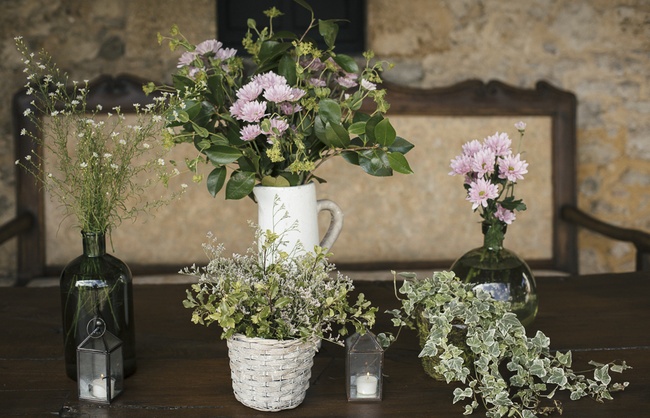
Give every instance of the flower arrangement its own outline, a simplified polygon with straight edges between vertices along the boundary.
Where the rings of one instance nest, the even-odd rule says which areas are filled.
[[[226,183],[228,165],[234,170],[226,184],[226,199],[239,199],[250,194],[256,184],[271,186],[294,186],[322,180],[313,173],[324,161],[339,155],[374,176],[391,176],[394,171],[407,174],[413,172],[404,156],[414,145],[397,135],[394,128],[384,115],[389,106],[385,99],[385,90],[378,88],[384,63],[372,63],[372,52],[365,52],[365,65],[362,69],[352,57],[334,52],[338,27],[334,20],[316,20],[310,6],[302,0],[294,0],[311,13],[311,23],[302,35],[273,31],[273,19],[283,14],[274,7],[264,12],[269,18],[269,26],[260,29],[252,18],[248,22],[248,32],[242,42],[255,67],[249,76],[245,74],[243,60],[233,48],[224,48],[218,40],[207,40],[195,45],[186,40],[175,25],[168,39],[172,51],[180,47],[185,50],[178,62],[178,71],[173,76],[173,87],[149,85],[146,91],[163,90],[169,94],[170,103],[167,121],[167,144],[192,143],[199,152],[198,156],[186,162],[199,182],[203,176],[198,171],[199,163],[210,163],[213,167],[207,178],[207,188],[214,197]],[[326,50],[320,50],[308,38],[308,32],[317,27],[327,46]],[[365,114],[361,110],[368,98],[374,102],[373,111]],[[159,42],[166,38],[159,35]]]
[[[549,338],[539,330],[532,338],[527,336],[524,327],[509,309],[508,304],[493,299],[488,292],[462,281],[451,272],[434,272],[433,277],[420,280],[413,273],[400,273],[405,280],[399,291],[404,297],[401,308],[391,311],[394,325],[415,328],[420,318],[424,318],[428,325],[417,329],[422,333],[423,347],[419,357],[436,359],[434,370],[449,383],[454,382],[460,384],[453,391],[453,403],[466,402],[464,415],[470,414],[483,405],[489,418],[512,416],[527,418],[550,414],[555,411],[562,412],[562,404],[557,400],[545,403],[544,399],[552,399],[558,391],[567,391],[572,401],[588,396],[599,402],[612,399],[611,392],[624,390],[629,382],[614,383],[609,372],[619,373],[630,368],[625,362],[603,364],[589,362],[594,367],[592,378],[571,370],[572,356],[570,351],[551,353]],[[387,344],[395,337],[382,333],[382,340]],[[460,337],[454,324],[462,326]]]
[[[148,188],[160,183],[167,185],[170,178],[177,174],[179,170],[170,170],[165,164],[163,147],[157,146],[155,139],[163,128],[164,122],[161,115],[164,108],[161,99],[154,99],[154,103],[137,107],[136,124],[130,124],[119,108],[115,108],[105,116],[99,114],[103,111],[100,105],[91,110],[87,105],[89,90],[88,81],[69,83],[69,75],[60,71],[45,50],[37,54],[30,52],[21,37],[16,37],[16,46],[23,56],[27,78],[27,94],[34,97],[30,108],[25,111],[40,135],[25,129],[20,133],[51,154],[53,160],[46,168],[43,153],[34,151],[15,163],[31,173],[64,207],[67,214],[75,216],[79,228],[85,232],[106,233],[126,219],[135,218],[140,212],[153,209],[176,197],[181,191],[159,200],[144,199]]]
[[[472,203],[472,209],[479,212],[487,229],[485,241],[488,246],[494,248],[502,247],[506,226],[512,223],[516,218],[515,211],[523,211],[527,209],[522,199],[515,199],[514,190],[517,181],[522,180],[527,172],[528,163],[521,159],[521,153],[514,154],[512,150],[512,142],[507,133],[496,133],[480,141],[476,140],[469,141],[462,146],[462,153],[451,160],[451,170],[450,175],[460,175],[465,177],[464,186],[467,192],[467,200]],[[525,122],[519,122],[514,125],[520,133],[520,142],[524,135],[526,126]]]
[[[184,268],[182,274],[198,277],[198,282],[191,286],[183,303],[186,308],[193,309],[192,322],[208,326],[215,321],[222,329],[221,337],[226,340],[236,334],[252,337],[282,340],[294,339],[311,340],[315,338],[343,345],[342,336],[347,334],[346,325],[352,324],[357,332],[364,332],[374,324],[376,309],[365,298],[363,294],[359,294],[355,303],[351,304],[348,298],[354,287],[351,279],[338,272],[335,277],[330,276],[336,267],[327,261],[328,254],[318,247],[314,251],[295,256],[279,251],[283,233],[261,232],[262,240],[258,250],[250,249],[245,255],[235,254],[231,257],[223,256],[224,247],[209,233],[210,242],[203,245],[210,259],[208,266]],[[332,329],[338,325],[340,329]]]

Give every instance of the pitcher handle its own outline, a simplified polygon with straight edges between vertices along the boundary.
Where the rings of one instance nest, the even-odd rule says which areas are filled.
[[[344,214],[338,205],[333,201],[326,199],[317,200],[317,208],[318,212],[325,210],[329,212],[331,217],[329,227],[322,240],[320,246],[324,248],[331,249],[331,248],[342,230]]]

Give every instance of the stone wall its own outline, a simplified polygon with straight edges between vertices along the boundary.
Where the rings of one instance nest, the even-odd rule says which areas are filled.
[[[573,91],[579,99],[578,126],[578,205],[596,215],[617,224],[650,230],[650,3],[646,0],[528,0],[505,2],[498,0],[413,0],[397,3],[391,0],[368,0],[368,46],[378,57],[394,62],[396,67],[386,74],[386,78],[402,84],[424,87],[447,85],[467,78],[496,79],[525,88],[532,88],[537,80],[544,79],[563,89]],[[214,36],[216,28],[215,0],[195,0],[190,3],[171,0],[114,0],[110,1],[52,0],[47,2],[3,0],[0,18],[0,102],[0,224],[11,219],[15,212],[14,157],[11,115],[11,97],[25,82],[19,55],[15,50],[13,38],[21,34],[33,50],[46,48],[61,68],[78,80],[91,79],[100,74],[132,73],[151,80],[167,81],[175,65],[175,56],[156,42],[156,32],[166,32],[173,23],[178,24],[188,38],[197,41]],[[582,272],[633,270],[634,250],[630,245],[610,241],[586,232],[580,232],[580,263]],[[0,277],[12,275],[15,270],[15,241],[0,246]]]

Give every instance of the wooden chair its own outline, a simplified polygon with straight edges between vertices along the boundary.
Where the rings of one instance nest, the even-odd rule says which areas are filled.
[[[443,119],[463,117],[475,118],[512,117],[523,119],[541,118],[549,123],[548,142],[551,165],[548,172],[550,193],[546,218],[551,231],[548,252],[539,257],[527,258],[532,268],[574,274],[578,272],[577,226],[584,227],[614,239],[626,241],[635,245],[637,253],[636,270],[650,270],[650,234],[613,226],[593,218],[576,207],[576,98],[574,94],[560,90],[545,82],[539,82],[534,90],[515,88],[497,81],[469,80],[449,87],[429,89],[418,89],[387,85],[387,98],[391,106],[388,117],[398,125],[401,117],[405,127],[414,123],[412,117],[426,126],[413,135],[423,141],[439,129]],[[344,231],[348,230],[350,246],[336,243],[333,251],[343,256],[336,266],[343,270],[392,270],[448,268],[454,257],[436,257],[436,245],[411,258],[413,251],[407,248],[401,256],[398,251],[410,237],[395,241],[395,233],[382,222],[374,222],[370,229],[360,220],[385,219],[397,210],[404,212],[399,219],[394,219],[398,227],[424,234],[423,223],[414,218],[424,214],[435,230],[454,229],[453,219],[435,219],[434,209],[424,205],[403,203],[403,198],[419,191],[403,191],[412,180],[406,176],[394,180],[404,183],[384,183],[375,179],[363,179],[357,189],[352,189],[346,169],[359,169],[332,165],[325,177],[329,182],[320,189],[340,204],[339,197],[348,206]],[[19,286],[35,278],[59,275],[61,266],[46,262],[45,194],[30,175],[19,168],[16,173],[17,216],[0,228],[0,244],[15,236],[18,240],[17,278]],[[105,110],[119,105],[123,112],[133,112],[133,103],[147,104],[153,100],[142,92],[143,81],[131,76],[122,75],[117,77],[103,76],[91,83],[88,100],[91,108],[101,103]],[[23,128],[30,129],[30,120],[22,115],[31,100],[22,89],[13,98],[13,113],[15,128],[16,158],[22,158],[32,151],[44,152],[18,134]],[[179,265],[187,265],[198,260],[185,260],[168,263],[151,263],[144,259],[128,262],[135,274],[178,272]],[[245,225],[245,218],[234,221],[235,217],[249,216],[255,205],[248,203],[218,203],[223,223]],[[421,183],[436,182],[448,172],[448,161],[461,149],[451,149],[443,144],[431,151],[441,155],[447,166],[423,169]],[[441,196],[439,191],[434,190],[428,200],[456,201],[464,203],[460,182],[455,191]],[[208,212],[217,205],[211,197],[201,201],[197,198],[189,204],[208,206]],[[379,242],[389,242],[388,256],[375,251]],[[388,215],[379,213],[387,200],[393,205],[387,208]],[[241,232],[223,234],[242,241]],[[164,240],[155,237],[154,246]],[[201,189],[202,200],[209,194]],[[250,212],[242,216],[242,206]],[[189,224],[193,215],[182,221]],[[476,135],[489,134],[494,132],[477,132]],[[472,212],[468,205],[463,211]],[[425,159],[431,155],[419,155]]]

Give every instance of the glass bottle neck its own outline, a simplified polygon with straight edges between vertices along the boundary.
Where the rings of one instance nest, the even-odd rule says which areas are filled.
[[[82,232],[83,254],[88,257],[99,257],[106,254],[106,242],[104,233],[92,232]]]

